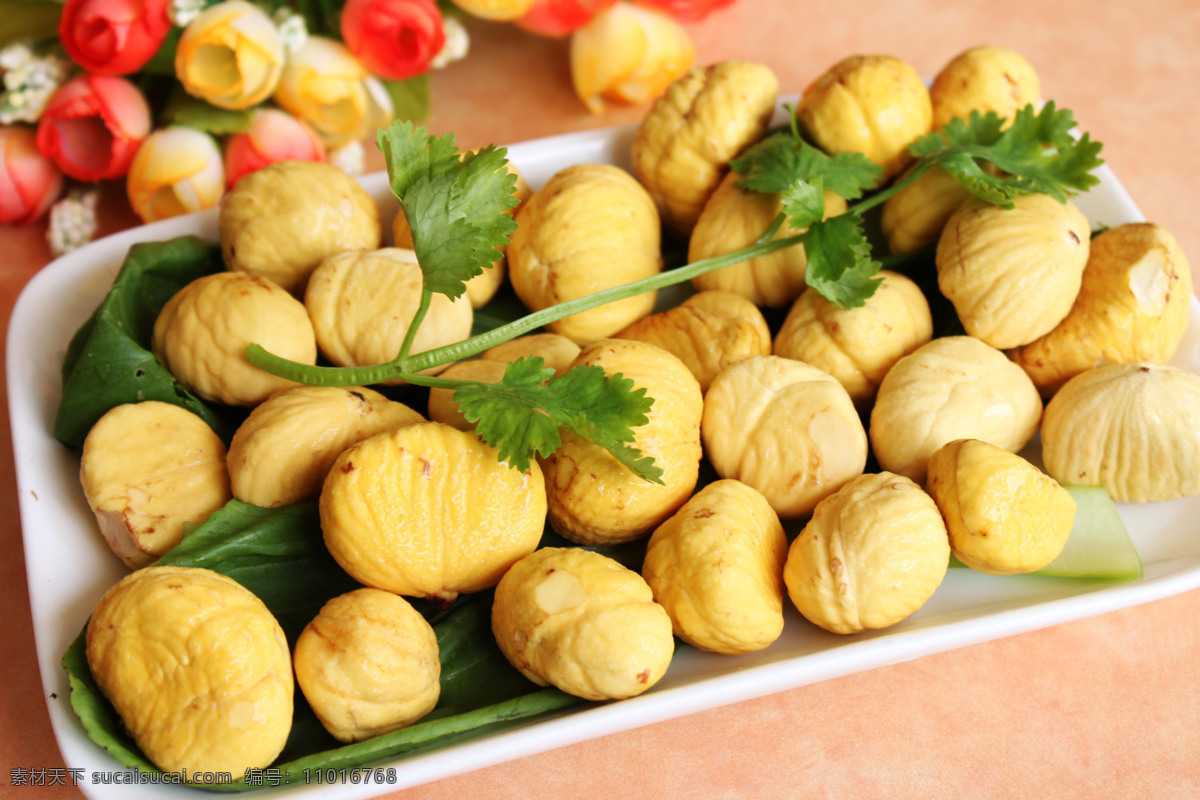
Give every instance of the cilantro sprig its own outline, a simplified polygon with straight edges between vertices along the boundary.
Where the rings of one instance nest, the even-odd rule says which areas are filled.
[[[806,283],[831,302],[846,308],[861,306],[877,289],[880,263],[872,258],[862,215],[915,182],[932,167],[941,166],[978,198],[1009,209],[1020,194],[1045,193],[1063,202],[1099,182],[1092,172],[1104,162],[1098,157],[1103,146],[1085,134],[1076,139],[1073,113],[1048,102],[1039,112],[1030,104],[1016,113],[1010,126],[994,112],[954,119],[942,129],[919,138],[908,149],[917,160],[903,176],[885,188],[872,192],[882,173],[879,167],[858,153],[825,154],[802,138],[793,112],[790,130],[776,132],[731,163],[741,188],[780,194],[783,210],[775,223],[776,229],[786,221],[792,228],[804,230],[786,240],[804,246],[808,260]],[[823,196],[827,187],[852,203],[843,214],[824,220]]]
[[[742,189],[780,195],[782,211],[757,240],[737,250],[537,311],[467,340],[413,354],[412,341],[435,293],[459,298],[470,279],[492,264],[517,227],[509,211],[515,204],[515,177],[507,168],[506,149],[492,146],[460,157],[452,133],[439,137],[403,121],[381,130],[376,140],[385,158],[391,187],[410,226],[424,284],[418,310],[396,358],[384,364],[343,368],[304,365],[275,356],[254,343],[246,348],[247,361],[274,374],[310,385],[372,384],[399,378],[417,385],[454,389],[456,402],[477,431],[511,466],[524,471],[535,456],[547,456],[561,445],[563,428],[608,450],[621,463],[646,480],[661,482],[661,469],[634,447],[633,429],[646,423],[653,399],[622,375],[607,375],[597,367],[576,367],[558,377],[536,357],[509,363],[502,379],[494,384],[421,375],[424,370],[476,355],[498,344],[590,308],[687,281],[704,273],[799,244],[806,249],[808,286],[842,308],[860,307],[876,291],[881,263],[873,258],[862,215],[916,181],[927,170],[939,165],[982,200],[1009,208],[1020,194],[1047,193],[1062,202],[1096,184],[1102,145],[1085,134],[1076,138],[1073,114],[1049,102],[1039,111],[1028,105],[1008,125],[994,113],[973,113],[917,140],[909,148],[916,161],[903,177],[880,189],[881,168],[859,153],[826,154],[803,139],[792,111],[790,128],[768,136],[731,163]],[[844,213],[826,218],[824,195],[827,188],[852,202]],[[785,224],[794,232],[779,235]]]

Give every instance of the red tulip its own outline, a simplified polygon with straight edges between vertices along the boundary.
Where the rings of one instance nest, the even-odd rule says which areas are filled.
[[[45,107],[37,129],[37,145],[42,154],[51,159],[67,175],[80,181],[91,182],[125,176],[139,144],[150,132],[151,119],[149,106],[141,92],[131,82],[119,77],[81,73],[56,90]]]
[[[55,164],[37,150],[33,128],[21,126],[2,126],[0,130],[0,224],[24,225],[41,218],[60,195],[64,177]]]
[[[327,153],[323,144],[313,129],[302,121],[281,110],[269,108],[261,108],[255,111],[254,118],[248,130],[232,135],[226,145],[224,157],[225,173],[228,186],[232,188],[242,176],[276,162],[288,160],[327,161]]]
[[[383,79],[400,80],[426,72],[445,43],[442,16],[434,0],[348,0],[343,9],[340,26],[342,40],[371,73]]]
[[[121,75],[136,72],[150,60],[160,48],[172,26],[167,14],[169,0],[66,0],[59,23],[59,37],[70,58],[89,72],[108,75]]]
[[[522,29],[534,34],[554,38],[560,38],[586,25],[596,13],[613,5],[618,0],[537,0],[532,8],[523,16],[517,19],[514,24]]]
[[[666,12],[678,20],[686,22],[693,22],[701,20],[715,10],[732,5],[736,0],[633,0],[638,4]]]

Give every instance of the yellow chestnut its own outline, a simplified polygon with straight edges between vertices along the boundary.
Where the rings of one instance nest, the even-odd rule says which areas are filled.
[[[788,544],[781,522],[762,494],[737,480],[718,480],[702,488],[650,536],[641,573],[671,618],[676,636],[700,649],[726,654],[747,653],[765,648],[778,638],[784,626],[782,572]]]
[[[398,595],[372,588],[361,588],[330,599],[297,638],[293,659],[297,684],[323,726],[339,742],[359,741],[411,725],[433,710],[439,697],[441,669],[438,642],[431,624],[407,601]]]
[[[699,381],[702,392],[707,390],[713,378],[726,366],[748,356],[769,354],[771,348],[770,331],[761,311],[750,301],[738,294],[717,290],[699,292],[689,297],[676,307],[643,318],[615,334],[614,338],[634,339],[656,345],[672,353],[685,363]]]
[[[897,361],[882,380],[870,415],[869,432],[872,450],[882,468],[921,482],[925,479],[928,459],[937,449],[955,439],[976,438],[1013,452],[1021,450],[1037,431],[1043,409],[1040,396],[1029,377],[1000,351],[968,335],[936,338]]]
[[[937,245],[936,262],[939,289],[952,303],[967,333],[1001,350],[1025,345],[1053,329],[1067,316],[1078,294],[1090,247],[1090,227],[1085,215],[1070,201],[1063,203],[1046,194],[1029,194],[1016,197],[1010,210],[972,197],[957,208],[945,225]]]
[[[538,547],[546,520],[546,489],[541,469],[535,462],[523,473],[500,461],[497,452],[474,435],[438,422],[420,422],[369,437],[343,451],[334,463],[323,486],[319,503],[321,526],[327,548],[347,573],[366,586],[447,603],[462,593],[490,589],[516,560]]]
[[[775,355],[803,362],[826,371],[843,385],[858,408],[866,408],[873,401],[880,382],[895,362],[932,338],[932,317],[928,302],[915,282],[903,275],[882,269],[877,275],[883,279],[873,295],[858,308],[841,308],[812,290],[805,291],[794,303],[774,339],[773,350]]]
[[[545,547],[517,561],[497,585],[492,608],[492,629],[497,643],[509,662],[531,680],[588,700],[621,699],[638,695],[655,685],[665,673],[675,650],[671,622],[665,610],[654,601],[650,587],[638,573],[597,552],[578,548]]]
[[[620,374],[653,399],[646,423],[633,429],[633,445],[663,470],[661,485],[637,478],[605,448],[565,430],[561,447],[544,460],[549,522],[556,532],[572,541],[587,545],[616,544],[646,536],[689,498],[697,484],[702,453],[700,431],[703,401],[698,381],[682,361],[662,348],[635,340],[607,339],[583,348],[574,366],[599,367],[608,375]]]
[[[1200,376],[1175,366],[1142,362],[1103,365],[1083,372],[1066,382],[1047,405],[1042,430],[1043,457],[1048,474],[1066,485],[1103,485],[1117,502],[1146,503],[1200,495]]]
[[[835,64],[804,90],[797,107],[798,121],[803,131],[822,149],[830,153],[859,152],[883,168],[883,182],[899,173],[913,161],[907,149],[914,140],[932,130],[932,111],[929,93],[921,77],[910,64],[894,56],[869,54],[849,56]]]
[[[713,381],[704,400],[702,433],[706,455],[720,477],[737,479],[760,491],[781,518],[792,518],[808,514],[817,502],[863,471],[867,457],[867,437],[857,411],[846,389],[833,377],[815,366],[773,355],[744,358],[725,368]]]
[[[928,461],[927,489],[942,512],[953,552],[968,567],[994,574],[1011,574],[1033,572],[1050,564],[1062,551],[1072,530],[1076,508],[1075,500],[1059,483],[1020,456],[979,440],[964,439],[951,442],[938,449]]]
[[[852,480],[817,505],[809,522],[790,545],[783,574],[789,597],[805,618],[830,632],[845,634],[887,627],[904,620],[924,605],[943,581],[949,565],[950,545],[942,516],[932,498],[916,483],[892,472],[866,473]]]
[[[517,295],[526,306],[534,311],[660,273],[662,266],[659,216],[648,193],[628,172],[608,164],[582,164],[561,169],[519,209],[516,215],[518,226],[507,249],[510,280]],[[586,310],[546,325],[549,330],[584,345],[609,336],[652,310],[657,293],[647,292]]]
[[[729,162],[765,134],[775,108],[779,81],[767,65],[737,60],[730,60],[702,67],[697,66],[667,87],[665,93],[653,104],[636,129],[631,151],[633,172],[651,196],[668,231],[681,238],[689,236],[704,207],[728,170]]]
[[[688,258],[692,262],[726,254],[750,245],[759,239],[783,209],[781,196],[743,189],[737,186],[741,174],[728,172],[702,210],[689,239]],[[691,282],[697,290],[725,290],[741,295],[756,305],[775,308],[787,306],[806,288],[807,256],[801,243],[698,275]],[[827,190],[824,194],[826,218],[842,213],[847,207],[845,199]],[[786,238],[802,232],[784,223],[772,239]]]
[[[1032,66],[1023,56],[1011,49],[993,45],[979,45],[968,49],[957,55],[942,68],[934,78],[929,90],[933,111],[933,125],[935,129],[943,127],[953,118],[968,118],[972,110],[982,113],[993,111],[1010,123],[1018,110],[1030,104],[1037,104],[1041,98],[1040,79]]]
[[[1044,396],[1052,395],[1070,378],[1100,364],[1145,361],[1165,363],[1172,358],[1186,330],[1193,293],[1191,269],[1176,239],[1161,226],[1146,222],[1124,224],[1104,231],[1093,238],[1078,294],[1068,314],[1055,328],[1032,342],[1011,352],[1009,357],[1025,369]]]
[[[94,610],[86,630],[86,658],[92,674],[142,752],[163,772],[228,772],[241,777],[247,769],[268,767],[282,752],[292,726],[294,683],[289,646],[279,623],[260,599],[229,577],[203,568],[153,565],[129,574],[105,593]]]

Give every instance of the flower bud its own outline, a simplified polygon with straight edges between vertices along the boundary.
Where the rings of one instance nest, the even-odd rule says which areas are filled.
[[[586,25],[599,11],[610,7],[618,0],[536,0],[530,10],[513,22],[517,27],[536,35],[552,38],[561,38]]]
[[[0,130],[0,224],[24,225],[40,219],[59,196],[63,182],[63,176],[55,164],[38,151],[33,129],[23,126],[2,126]]]
[[[127,192],[133,210],[146,223],[212,208],[218,204],[224,192],[225,184],[221,153],[214,139],[206,133],[189,127],[175,126],[157,130],[148,137],[139,149],[130,167],[127,179]]]
[[[151,129],[150,109],[143,94],[130,81],[119,77],[80,73],[58,89],[48,101],[38,125],[37,146],[42,153],[53,160],[63,173],[83,183],[124,177],[139,146]]]
[[[640,5],[665,12],[681,22],[696,22],[706,17],[711,13],[716,10],[733,4],[734,0],[633,0]]]
[[[348,0],[343,8],[340,25],[341,35],[346,44],[372,74],[384,79],[401,80],[426,72],[445,42],[442,16],[434,0]]]
[[[227,185],[231,189],[242,176],[275,162],[288,160],[327,161],[326,149],[314,130],[306,123],[281,110],[264,107],[256,110],[250,126],[247,130],[232,135],[226,143],[224,162]]]
[[[536,0],[452,0],[453,4],[471,16],[494,21],[511,21],[523,16],[534,4]]]
[[[109,75],[123,75],[139,71],[158,51],[171,29],[167,0],[67,0],[63,7],[58,27],[59,40],[73,61],[90,72]]]
[[[245,109],[261,103],[274,92],[279,82],[285,58],[282,42],[277,28],[268,15],[257,6],[243,0],[226,0],[204,10],[189,23],[181,35],[176,52],[175,65],[176,76],[188,93],[214,105],[228,109]]]
[[[572,78],[578,96],[594,114],[604,111],[604,99],[610,99],[632,104],[646,104],[660,96],[671,83],[687,72],[694,62],[695,49],[686,31],[671,17],[665,13],[621,2],[600,12],[585,26],[571,35],[570,60]]]
[[[329,148],[373,136],[376,129],[389,123],[394,115],[390,99],[378,80],[368,74],[364,66],[343,43],[326,37],[309,36],[306,42],[292,57],[285,68],[274,98],[280,107],[310,124]]]

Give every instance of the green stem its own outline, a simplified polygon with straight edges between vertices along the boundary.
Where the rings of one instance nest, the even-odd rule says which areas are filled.
[[[886,188],[862,200],[847,209],[847,213],[852,212],[861,215],[873,207],[880,205],[912,184],[927,171],[937,163],[937,159],[921,157],[905,175]]]
[[[403,354],[389,363],[359,367],[321,367],[291,361],[270,353],[255,343],[246,347],[245,358],[250,364],[283,378],[311,385],[326,386],[367,385],[397,379],[429,386],[415,374],[427,369],[471,357],[505,341],[533,331],[550,323],[595,307],[687,281],[701,274],[796,245],[802,241],[802,233],[779,239],[759,241],[730,253],[705,259],[643,279],[601,291],[540,310],[487,332],[456,343],[410,355]],[[417,328],[415,324],[410,326],[410,332]]]
[[[710,271],[728,266],[801,243],[804,234],[797,234],[777,239],[773,238],[786,220],[780,213],[762,235],[752,244],[730,253],[705,259],[637,281],[594,293],[540,310],[487,332],[449,345],[409,355],[413,338],[429,302],[429,292],[423,292],[421,309],[409,328],[399,356],[389,363],[360,367],[321,367],[297,363],[272,355],[256,344],[248,345],[245,355],[248,362],[275,375],[310,385],[366,385],[400,378],[414,384],[416,373],[438,366],[471,357],[505,341],[533,331],[555,321],[598,306],[683,282]],[[937,157],[922,157],[906,175],[888,187],[849,207],[846,213],[862,214],[906,188],[937,163]]]
[[[431,304],[432,292],[423,285],[418,306],[413,319],[408,327],[398,355],[394,361],[401,361],[410,354],[417,332],[425,317]]]

